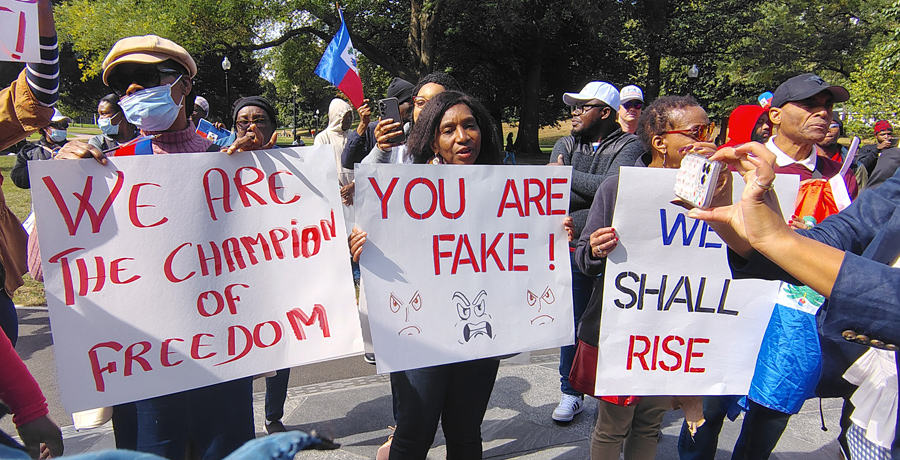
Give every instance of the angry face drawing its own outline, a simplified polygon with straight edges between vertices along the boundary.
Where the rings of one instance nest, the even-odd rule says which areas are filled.
[[[474,338],[480,336],[484,336],[490,339],[494,339],[495,335],[492,327],[488,320],[492,319],[490,315],[486,313],[485,303],[487,294],[485,290],[481,290],[470,303],[468,299],[464,294],[458,291],[454,293],[452,298],[456,305],[458,315],[460,320],[456,325],[462,324],[462,332],[463,340],[458,342],[463,344],[468,342]]]
[[[555,302],[555,296],[548,285],[540,296],[537,295],[531,291],[527,289],[526,296],[527,303],[531,306],[537,306],[538,315],[530,321],[532,325],[541,325],[550,323],[554,321],[553,317],[543,312],[543,309]]]
[[[393,314],[399,313],[403,309],[404,319],[404,326],[397,334],[401,336],[405,336],[417,335],[421,333],[421,328],[414,324],[410,324],[410,318],[412,313],[417,312],[422,308],[422,298],[417,290],[408,303],[404,303],[397,295],[392,292],[390,298],[390,308]]]

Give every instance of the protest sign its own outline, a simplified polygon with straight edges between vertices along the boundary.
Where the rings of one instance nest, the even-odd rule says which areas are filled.
[[[746,394],[764,332],[771,314],[778,283],[758,280],[733,280],[727,261],[726,246],[708,224],[687,217],[685,208],[671,203],[676,170],[655,168],[622,168],[613,223],[619,238],[618,245],[608,257],[605,272],[596,395],[721,395]],[[790,215],[799,185],[798,175],[780,175],[775,184],[781,207]],[[743,179],[734,172],[734,198],[738,201],[743,188]]]
[[[27,62],[36,62],[40,61],[39,46],[39,36],[37,0],[0,0],[0,23],[5,24],[0,30],[0,60],[4,61]]]
[[[356,225],[368,233],[361,257],[362,276],[379,373],[404,370],[573,344],[574,340],[570,265],[567,238],[563,225],[568,209],[571,167],[542,166],[360,165],[356,169]]]
[[[331,146],[282,149],[234,154],[205,153],[114,158],[105,167],[93,160],[29,162],[30,174],[63,405],[71,412],[162,395],[283,368],[360,353],[362,345],[345,232]]]

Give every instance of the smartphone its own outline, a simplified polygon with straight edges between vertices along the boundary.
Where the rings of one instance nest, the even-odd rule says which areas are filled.
[[[218,129],[211,122],[201,118],[196,129],[196,133],[199,134],[210,141],[215,142],[219,139],[228,137],[231,133],[229,131]]]
[[[396,122],[400,122],[401,126],[399,130],[400,135],[392,138],[389,142],[393,143],[400,143],[405,142],[406,136],[402,126],[403,121],[400,114],[399,103],[398,99],[393,97],[378,100],[378,108],[382,119],[390,118]]]
[[[695,207],[703,209],[709,208],[717,185],[720,173],[725,166],[719,161],[712,161],[700,154],[688,154],[682,160],[680,168],[676,176],[674,191],[676,196],[683,201]]]

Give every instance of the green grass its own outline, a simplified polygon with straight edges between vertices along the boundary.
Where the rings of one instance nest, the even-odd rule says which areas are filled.
[[[67,131],[69,133],[87,134],[92,135],[96,135],[101,134],[101,130],[96,127],[80,127],[70,126]]]
[[[16,157],[12,155],[0,156],[0,172],[3,176],[3,183],[2,188],[7,204],[17,217],[23,222],[31,212],[31,195],[29,190],[19,188],[14,184],[10,178],[10,172],[15,163]]]
[[[4,178],[2,188],[7,204],[20,221],[24,221],[31,212],[31,195],[29,190],[18,188],[9,178],[9,173],[15,163],[15,156],[9,155],[0,157],[0,173]],[[16,290],[13,300],[18,305],[35,306],[46,305],[43,283],[35,281],[26,274],[25,279],[25,285]]]

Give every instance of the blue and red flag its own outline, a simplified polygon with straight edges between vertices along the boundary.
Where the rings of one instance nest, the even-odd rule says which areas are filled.
[[[341,10],[338,10],[341,20],[341,25],[338,31],[326,49],[314,73],[334,85],[347,96],[355,107],[360,107],[364,98],[362,84],[357,66],[357,52],[353,47]]]
[[[146,155],[153,155],[152,144],[152,139],[158,136],[154,135],[148,135],[146,136],[140,136],[132,140],[113,149],[108,150],[104,152],[111,156],[119,157],[123,156]]]

